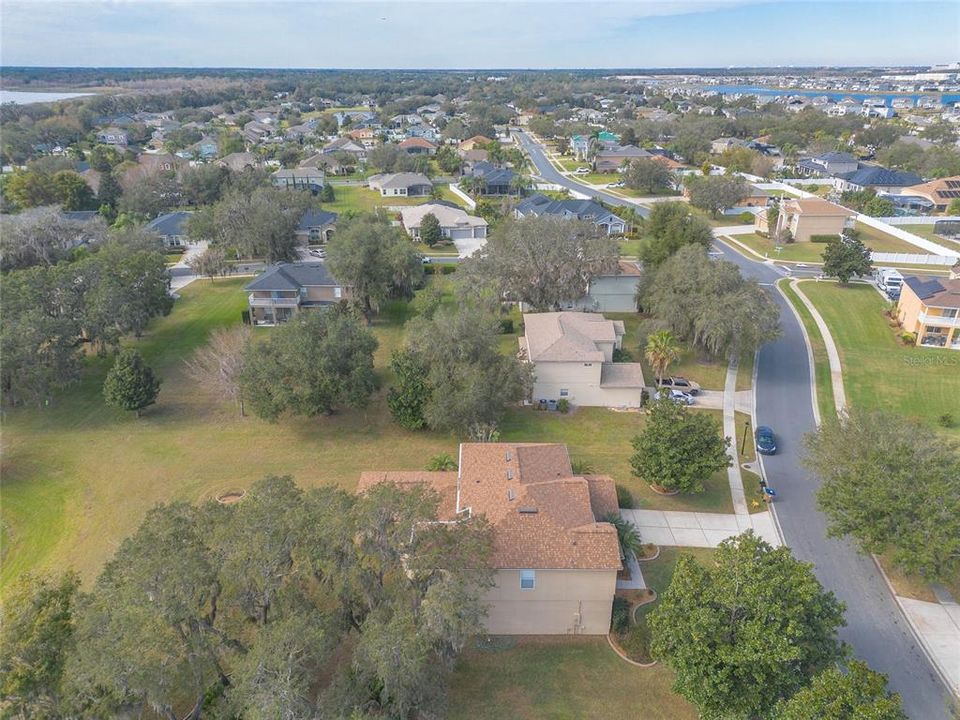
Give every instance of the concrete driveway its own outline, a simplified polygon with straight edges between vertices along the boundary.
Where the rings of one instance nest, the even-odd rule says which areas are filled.
[[[453,241],[457,249],[460,258],[466,258],[472,255],[486,244],[486,238],[471,238],[469,239],[457,239]]]

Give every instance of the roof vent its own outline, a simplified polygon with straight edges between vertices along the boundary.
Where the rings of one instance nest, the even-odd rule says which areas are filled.
[[[507,497],[508,501],[513,501],[516,497],[515,492],[511,489],[508,488],[507,493]]]
[[[508,449],[505,454],[505,458],[506,462],[511,462],[512,460],[512,454]]]
[[[512,480],[513,478],[513,470],[511,469],[507,469],[506,474],[508,480]]]
[[[528,506],[519,506],[519,514],[536,514],[538,511],[536,507]]]

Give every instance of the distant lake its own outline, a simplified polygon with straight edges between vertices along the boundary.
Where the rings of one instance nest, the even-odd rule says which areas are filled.
[[[721,94],[744,94],[782,96],[826,97],[835,102],[848,97],[861,102],[866,99],[883,99],[886,105],[890,105],[893,99],[900,98],[909,98],[915,101],[919,98],[924,96],[937,97],[946,105],[960,101],[960,94],[918,93],[867,93],[786,89],[761,86],[733,85],[701,85],[700,88],[706,91],[712,90]]]
[[[48,92],[38,92],[16,91],[0,89],[0,104],[6,103],[27,104],[50,102],[88,96],[93,93]]]

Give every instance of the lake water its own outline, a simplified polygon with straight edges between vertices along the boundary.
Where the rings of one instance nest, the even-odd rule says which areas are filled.
[[[915,101],[921,97],[938,97],[946,105],[960,101],[960,94],[914,93],[866,93],[808,90],[790,90],[760,86],[734,85],[706,85],[700,86],[704,90],[710,90],[723,94],[747,94],[760,95],[817,97],[826,96],[832,101],[838,101],[848,97],[861,102],[866,99],[883,99],[886,105],[890,105],[893,99],[900,98],[909,98]]]
[[[35,103],[50,102],[88,96],[93,93],[50,92],[38,92],[18,91],[0,89],[0,103],[31,104]]]

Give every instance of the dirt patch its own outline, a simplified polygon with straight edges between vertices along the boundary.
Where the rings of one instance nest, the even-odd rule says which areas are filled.
[[[658,485],[650,484],[649,486],[651,490],[657,494],[664,496],[676,496],[681,492],[678,490],[669,490]]]
[[[246,494],[246,490],[230,490],[219,494],[215,497],[217,502],[224,505],[231,505],[236,503],[243,499]]]

